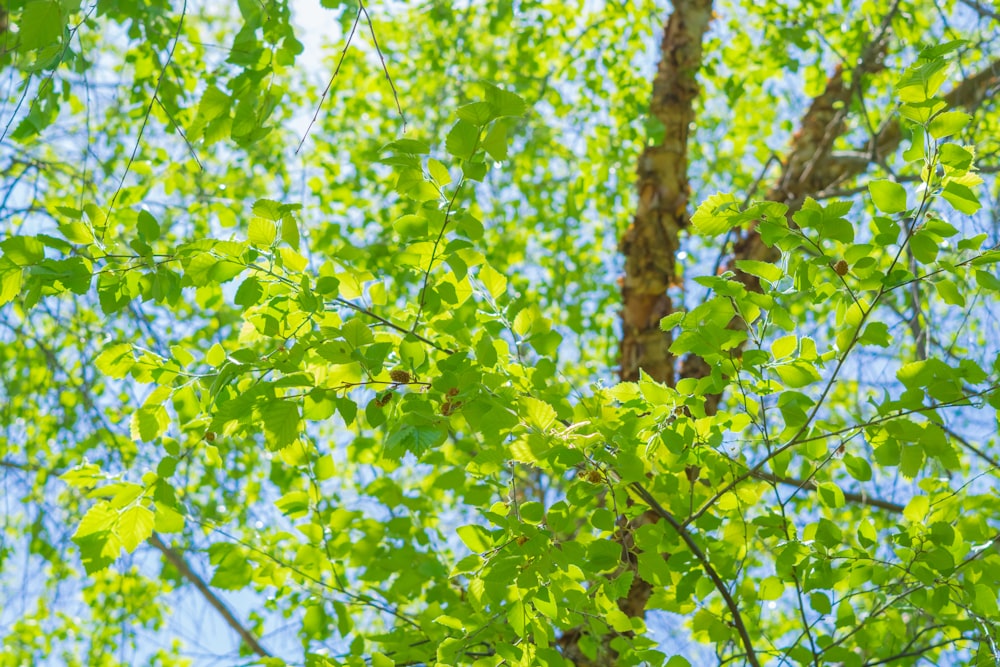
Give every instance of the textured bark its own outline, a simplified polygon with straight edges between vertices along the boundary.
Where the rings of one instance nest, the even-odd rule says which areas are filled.
[[[668,351],[673,337],[660,329],[659,320],[673,312],[673,304],[666,290],[679,282],[676,271],[676,258],[681,230],[689,224],[687,209],[690,191],[687,178],[689,129],[694,119],[694,102],[700,90],[695,77],[702,63],[702,41],[712,15],[712,0],[674,1],[674,10],[665,27],[660,60],[654,81],[650,112],[665,128],[661,145],[647,147],[640,157],[638,165],[638,205],[634,220],[623,236],[620,249],[625,258],[625,274],[622,287],[622,309],[621,380],[638,381],[641,370],[657,381],[673,386],[675,357]],[[640,525],[657,521],[659,517],[650,509],[623,526],[619,536],[623,550],[623,562],[636,574],[627,597],[617,602],[621,610],[631,617],[643,617],[653,587],[637,575],[637,555],[631,536]]]
[[[881,47],[878,42],[863,55],[851,76],[852,84],[847,85],[840,67],[829,79],[825,91],[813,101],[800,123],[800,130],[794,135],[779,181],[768,191],[766,199],[787,204],[789,221],[808,196],[817,196],[864,173],[873,164],[881,163],[898,149],[904,135],[898,122],[889,122],[865,144],[848,154],[840,155],[832,152],[833,143],[846,131],[846,110],[864,75],[881,68]],[[975,110],[1000,83],[1000,59],[981,72],[963,81],[943,97],[949,107]],[[735,261],[745,259],[774,262],[780,258],[779,250],[765,246],[754,226],[740,235],[735,244],[733,254],[727,266],[748,289],[759,292],[761,288],[757,278],[735,269]],[[684,360],[680,376],[698,378],[707,376],[710,370],[701,358],[692,355]],[[711,395],[706,398],[706,412],[714,413],[721,399],[721,395]],[[731,326],[743,326],[741,320],[735,320]]]
[[[881,163],[898,149],[904,135],[898,122],[889,123],[870,142],[848,155],[831,154],[832,142],[845,131],[843,115],[833,107],[840,102],[846,107],[852,93],[851,89],[844,86],[842,73],[838,70],[828,83],[827,90],[815,100],[802,121],[800,130],[795,136],[780,181],[767,193],[767,200],[787,203],[789,217],[800,208],[807,196],[814,196],[862,174],[873,164]],[[994,61],[987,69],[963,81],[943,97],[951,108],[976,109],[1000,83],[1000,61]],[[780,255],[776,248],[768,248],[762,242],[755,227],[743,233],[735,246],[733,260],[748,259],[776,261]],[[737,272],[744,284],[759,291],[759,283],[744,274]],[[856,72],[853,79],[860,81]]]
[[[666,24],[661,45],[661,57],[653,84],[650,112],[664,126],[664,138],[661,144],[649,147],[640,156],[637,169],[638,204],[635,217],[620,242],[620,249],[625,259],[625,274],[621,285],[623,330],[620,351],[620,375],[623,381],[637,381],[642,370],[658,381],[673,385],[675,358],[670,354],[671,336],[659,328],[659,321],[674,310],[667,292],[669,287],[679,283],[675,267],[680,231],[688,225],[687,213],[689,190],[687,177],[689,128],[694,119],[693,103],[699,92],[696,76],[702,61],[702,40],[712,16],[712,0],[675,0],[672,13]],[[636,574],[637,554],[632,537],[639,525],[660,520],[652,509],[620,526],[617,538],[622,546],[622,568],[636,573],[627,596],[617,601],[619,608],[631,617],[643,617],[653,587]],[[601,638],[597,656],[589,659],[579,647],[584,629],[575,628],[564,633],[558,641],[563,655],[579,667],[615,666],[618,657],[610,646],[613,635]]]
[[[638,206],[634,219],[621,240],[620,249],[625,258],[625,274],[622,285],[622,339],[620,353],[622,381],[638,381],[641,369],[658,381],[674,384],[674,360],[669,351],[671,336],[659,329],[659,321],[674,310],[666,289],[678,283],[675,265],[680,232],[688,223],[687,211],[689,192],[687,177],[687,156],[689,128],[694,119],[693,103],[699,92],[696,76],[702,57],[702,39],[711,17],[711,0],[678,0],[665,28],[660,61],[653,85],[651,113],[664,127],[664,139],[660,145],[648,147],[640,157],[638,167]]]

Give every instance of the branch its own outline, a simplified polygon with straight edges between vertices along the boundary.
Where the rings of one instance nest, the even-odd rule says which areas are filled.
[[[248,647],[258,656],[262,658],[272,657],[270,653],[262,647],[256,637],[244,626],[240,622],[204,580],[198,574],[193,571],[183,556],[174,549],[163,542],[159,535],[155,531],[149,539],[149,543],[163,555],[165,559],[175,567],[183,577],[193,584],[207,601],[223,618],[227,625],[237,633]]]
[[[834,143],[846,130],[851,98],[860,92],[866,74],[880,71],[887,43],[887,33],[901,0],[895,0],[887,11],[878,29],[858,56],[857,63],[850,73],[850,83],[846,82],[844,69],[839,65],[827,82],[825,90],[813,100],[800,122],[798,131],[794,134],[781,176],[767,194],[766,199],[787,204],[789,220],[809,194],[828,188],[830,184],[842,182],[841,174],[831,167],[841,163],[830,158]],[[755,225],[739,236],[735,243],[733,256],[727,267],[749,291],[761,293],[760,278],[735,269],[735,261],[749,259],[774,263],[780,258],[780,251],[763,243]],[[688,354],[681,367],[681,377],[699,379],[709,376],[711,369],[701,357]],[[722,394],[708,394],[704,407],[708,414],[715,414]],[[745,329],[745,323],[737,316],[728,325],[735,330]],[[867,164],[867,158],[851,157],[852,162]],[[741,352],[742,346],[733,352]]]
[[[334,70],[325,88],[317,105],[315,112],[306,129],[295,151],[295,155],[299,153],[312,128],[316,122],[321,109],[328,95],[345,59],[362,15],[363,5],[359,4],[358,10],[351,29]]]
[[[993,10],[974,0],[960,0],[960,2],[970,8],[982,18],[990,18],[997,21],[1000,21],[1000,13]]]
[[[863,493],[843,492],[845,501],[877,508],[900,514],[903,512],[904,506],[892,502],[870,497]],[[801,480],[779,476],[760,470],[753,473],[752,477],[776,484],[782,484],[812,491],[818,490],[818,486],[814,480]]]
[[[102,244],[105,237],[107,230],[111,223],[111,215],[137,154],[154,105],[157,101],[159,92],[162,82],[171,63],[185,22],[187,6],[187,0],[184,0],[180,17],[177,24],[176,33],[165,63],[162,68],[157,79],[150,102],[147,107],[137,135],[136,141],[117,188],[111,199],[101,234]]]
[[[961,406],[967,405],[974,398],[987,395],[1000,389],[1000,382],[976,393],[963,396],[957,399],[901,411],[893,414],[873,419],[867,422],[850,426],[813,436],[803,437],[805,431],[801,431],[787,443],[775,449],[760,461],[742,474],[737,476],[684,521],[682,525],[687,526],[702,516],[723,496],[745,480],[756,475],[762,471],[765,465],[783,452],[799,445],[818,440],[822,440],[917,413],[929,412],[946,407]]]
[[[640,483],[632,483],[631,487],[654,512],[672,526],[701,564],[702,568],[712,581],[716,588],[722,596],[733,618],[733,623],[744,647],[747,661],[754,667],[759,667],[760,663],[757,657],[737,604],[725,584],[717,573],[706,555],[697,544],[688,531],[670,512],[660,505]]]
[[[874,136],[853,151],[843,154],[831,153],[833,142],[846,128],[844,121],[851,95],[855,94],[863,73],[873,71],[879,66],[876,61],[865,61],[864,53],[849,87],[844,84],[842,72],[839,68],[830,79],[824,92],[816,98],[802,119],[785,162],[785,169],[777,184],[768,192],[766,199],[787,204],[789,218],[796,212],[807,196],[820,195],[862,174],[874,163],[880,163],[897,150],[903,139],[903,129],[898,121],[887,122]],[[1000,84],[1000,59],[996,59],[978,73],[962,81],[943,97],[948,108],[963,108],[972,112],[988,98]],[[740,281],[751,291],[760,292],[759,279],[735,269],[735,261],[745,259],[774,262],[781,256],[778,249],[765,246],[755,226],[745,232],[735,244],[733,257],[727,268],[733,270]],[[703,378],[709,374],[711,368],[699,357],[691,355],[685,359],[681,369],[681,377]],[[706,411],[713,414],[721,399],[721,395],[708,395],[706,399]],[[863,52],[873,59],[879,53],[874,50],[875,41]],[[743,328],[742,321],[736,320],[730,326]],[[882,22],[885,28],[891,14]]]
[[[232,613],[225,604],[199,575],[193,571],[182,555],[162,541],[159,535],[154,532],[147,542],[163,555],[165,559],[173,565],[183,577],[193,584],[207,601],[223,618],[227,625],[235,631],[252,651],[261,658],[271,657],[270,653],[262,647],[257,639]],[[27,472],[40,472],[43,467],[31,464],[0,459],[0,468],[5,468]],[[61,474],[62,470],[53,470],[49,473],[55,477]]]
[[[687,174],[690,129],[695,121],[694,103],[700,92],[696,76],[702,64],[702,41],[712,18],[712,0],[672,0],[673,10],[666,23],[660,47],[660,57],[652,87],[650,114],[664,127],[661,144],[648,146],[639,157],[637,168],[638,200],[633,221],[621,238],[619,249],[624,259],[624,275],[621,280],[622,330],[620,349],[620,378],[625,381],[638,380],[643,371],[660,382],[673,386],[675,357],[669,352],[673,335],[660,329],[660,320],[675,310],[667,289],[680,283],[676,269],[676,253],[679,247],[681,230],[688,225],[687,211],[690,191]],[[628,592],[617,601],[619,608],[629,616],[642,618],[654,587],[638,575],[636,562],[626,556],[623,564],[636,575]],[[593,663],[579,648],[579,639],[586,630],[575,628],[563,633],[559,641],[564,656],[580,666]],[[630,523],[622,528],[618,537],[625,555],[636,524]],[[603,637],[602,648],[616,662],[611,635]],[[642,519],[652,521],[659,520],[653,512],[645,512]],[[748,651],[753,654],[744,627],[743,632]],[[705,559],[705,564],[718,582],[718,576]],[[734,616],[742,626],[738,611],[734,609]]]

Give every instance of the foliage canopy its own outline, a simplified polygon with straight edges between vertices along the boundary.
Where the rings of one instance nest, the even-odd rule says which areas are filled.
[[[998,448],[1000,248],[998,13],[976,0],[800,3],[510,0],[397,2],[241,0],[237,3],[14,0],[0,14],[4,87],[0,248],[0,455],[4,503],[0,551],[2,664],[196,664],[329,665],[439,665],[1000,664],[1000,452]]]

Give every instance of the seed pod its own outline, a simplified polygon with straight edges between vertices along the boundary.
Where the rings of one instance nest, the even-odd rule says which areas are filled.
[[[847,262],[843,259],[842,259],[835,263],[834,268],[835,271],[839,276],[843,276],[847,274],[849,269]]]
[[[453,387],[448,390],[447,395],[448,397],[452,397],[456,396],[459,392],[458,388]]]
[[[206,431],[204,435],[204,440],[210,443],[214,442],[217,436],[214,431]]]
[[[391,401],[393,394],[392,390],[386,390],[386,391],[378,393],[374,401],[376,406],[380,407],[384,406]]]
[[[397,369],[390,372],[390,377],[393,382],[398,383],[409,383],[411,380],[411,376],[409,372],[401,369]]]

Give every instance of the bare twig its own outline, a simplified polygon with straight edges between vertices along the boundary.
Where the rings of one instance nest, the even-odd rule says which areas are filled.
[[[347,39],[334,71],[327,85],[322,94],[314,114],[294,154],[299,153],[312,128],[317,120],[319,113],[328,94],[338,74],[345,59],[355,33],[359,22],[362,15],[363,7],[359,5],[359,8]]]
[[[105,237],[116,201],[124,185],[125,180],[137,155],[153,106],[156,102],[162,82],[173,58],[185,20],[188,0],[184,0],[181,14],[170,50],[158,77],[153,93],[141,123],[136,141],[117,188],[110,202],[104,226],[101,235],[102,243]]]
[[[360,10],[364,15],[368,24],[375,49],[381,63],[383,71],[392,91],[397,110],[401,118],[403,125],[403,131],[405,134],[406,126],[406,119],[400,103],[397,91],[389,72],[386,63],[385,58],[378,42],[371,18],[364,4],[364,0],[359,0],[359,4]]]

